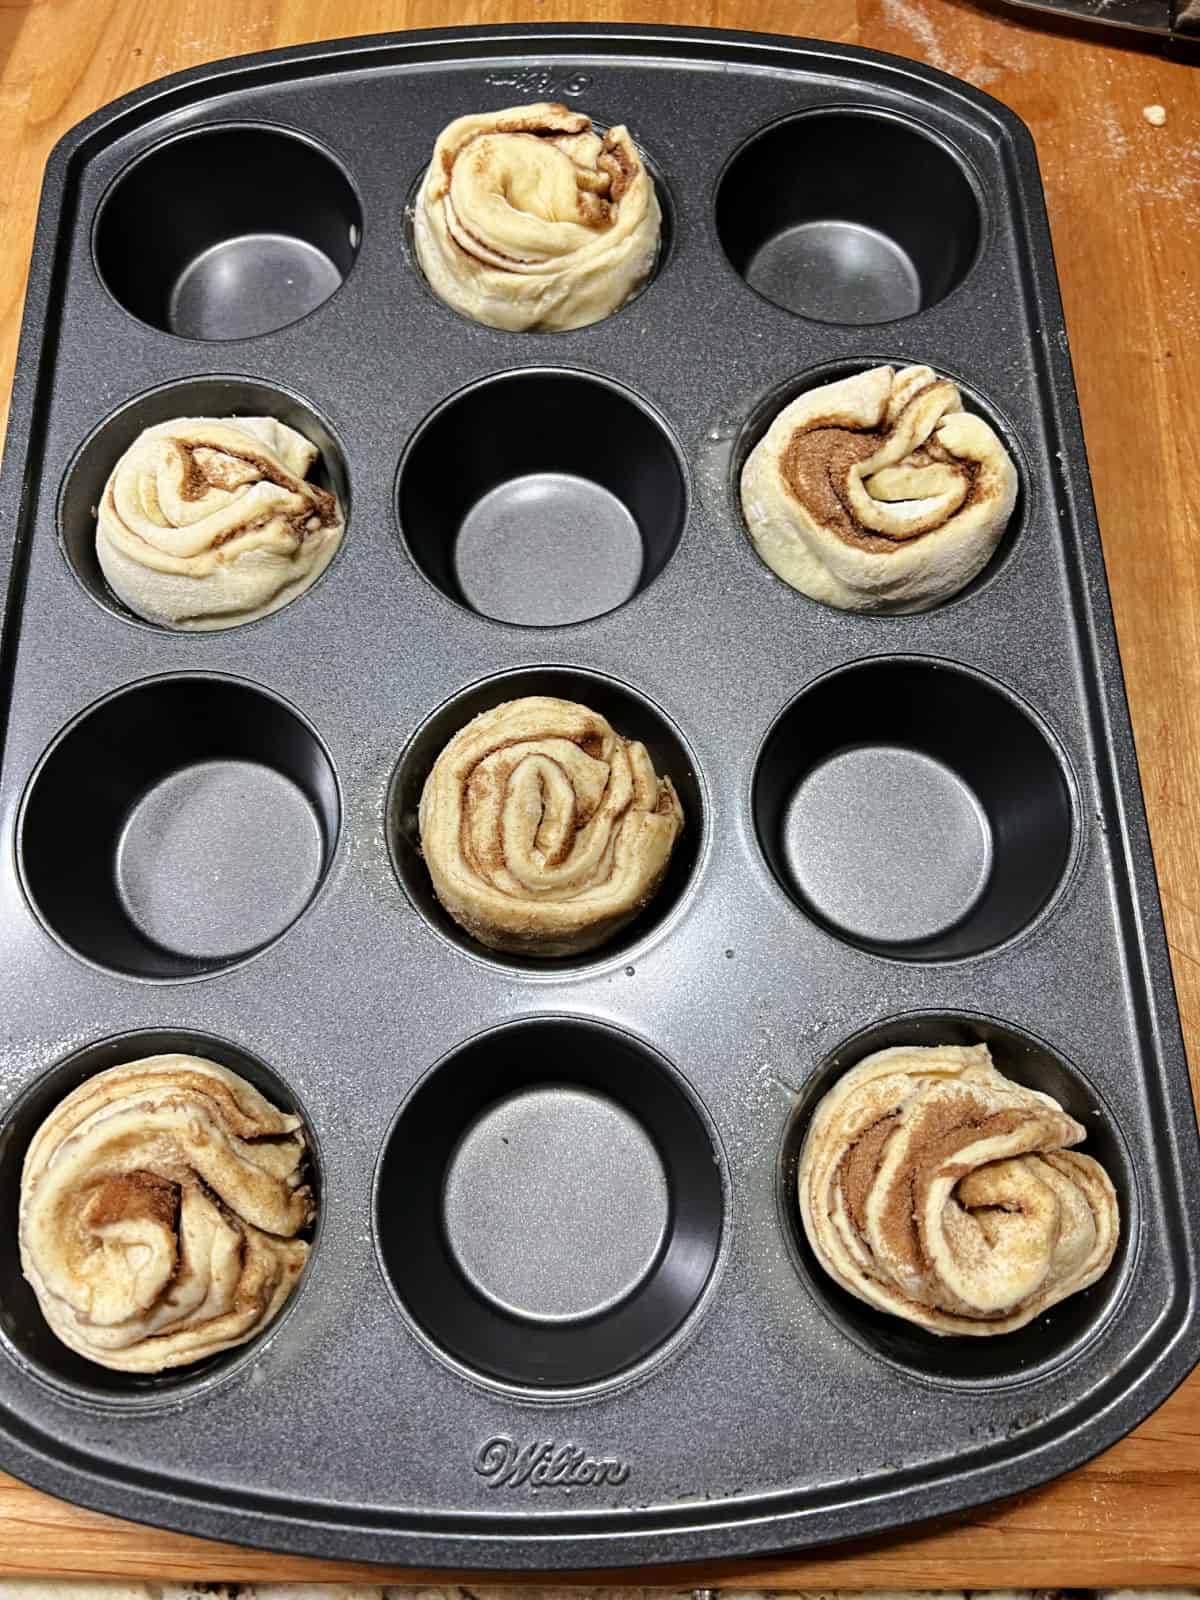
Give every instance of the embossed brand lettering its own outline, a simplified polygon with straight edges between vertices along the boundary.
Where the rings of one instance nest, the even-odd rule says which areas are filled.
[[[487,1483],[490,1488],[517,1487],[620,1485],[631,1475],[628,1463],[616,1457],[596,1458],[569,1441],[561,1444],[554,1440],[534,1440],[520,1446],[509,1435],[499,1434],[485,1441],[479,1448],[473,1462],[474,1469]]]
[[[499,69],[486,74],[486,81],[490,86],[515,89],[521,93],[543,97],[552,96],[565,96],[576,97],[584,93],[591,85],[591,75],[583,72],[567,73],[557,72],[548,67],[530,67]]]

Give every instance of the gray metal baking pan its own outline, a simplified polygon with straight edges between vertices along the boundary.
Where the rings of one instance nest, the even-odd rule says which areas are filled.
[[[286,1551],[483,1569],[577,1568],[759,1554],[891,1529],[1037,1485],[1119,1439],[1179,1384],[1197,1358],[1195,1128],[1034,147],[1014,115],[970,87],[912,63],[834,44],[654,28],[510,28],[350,40],[206,66],[139,91],[82,123],[51,157],[35,243],[0,501],[3,531],[0,1159],[0,1464],[43,1489],[116,1514]],[[14,1224],[21,1158],[34,1126],[67,1088],[103,1065],[175,1046],[228,1061],[309,1120],[322,1205],[310,1266],[290,1305],[259,1343],[172,1376],[128,1379],[75,1359],[48,1333],[19,1271]],[[987,1039],[1004,1071],[1058,1095],[1083,1122],[1123,1201],[1123,1243],[1107,1278],[1017,1335],[937,1341],[845,1298],[811,1259],[797,1225],[793,1169],[807,1114],[838,1071],[880,1043]],[[438,747],[474,711],[529,690],[581,698],[646,744],[680,791],[688,823],[667,884],[640,922],[588,959],[524,965],[477,948],[438,910],[416,848],[415,800]],[[923,616],[852,616],[814,604],[777,581],[746,540],[735,491],[738,466],[778,405],[808,384],[879,361],[923,361],[952,376],[1010,444],[1022,481],[1010,536],[971,590]],[[467,322],[433,298],[412,260],[406,211],[438,130],[457,113],[552,98],[633,128],[659,181],[667,229],[654,281],[615,317],[568,335],[516,336]],[[177,635],[138,623],[105,588],[91,549],[92,509],[112,461],[145,424],[176,414],[270,411],[309,430],[350,513],[342,551],[309,594],[266,620],[219,634]],[[564,556],[563,521],[604,534]]]

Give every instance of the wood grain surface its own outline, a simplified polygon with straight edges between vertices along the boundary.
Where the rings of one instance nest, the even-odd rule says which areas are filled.
[[[42,169],[53,142],[76,121],[134,86],[207,60],[301,42],[400,28],[511,21],[641,21],[763,30],[873,45],[953,72],[1005,101],[1031,125],[1040,153],[1183,1020],[1195,1064],[1200,1017],[1200,381],[1200,70],[1127,45],[1117,35],[1082,34],[978,0],[512,0],[0,0],[0,392],[7,401]],[[932,1528],[796,1559],[638,1573],[629,1581],[736,1587],[920,1588],[1200,1583],[1200,1380],[1198,1375],[1132,1436],[1090,1465],[1048,1487]],[[0,1476],[0,1574],[114,1575],[209,1580],[381,1578],[380,1569],[276,1557],[137,1527],[70,1507]],[[1153,128],[1142,114],[1152,102],[1166,107],[1166,125]],[[389,1572],[390,1581],[441,1581],[449,1575]]]

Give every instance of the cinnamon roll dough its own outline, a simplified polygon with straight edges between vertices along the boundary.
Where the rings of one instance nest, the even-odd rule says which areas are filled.
[[[892,1047],[871,1055],[841,1078],[818,1105],[803,1147],[797,1173],[801,1214],[808,1239],[824,1270],[857,1298],[939,1335],[993,1335],[1018,1329],[1064,1298],[1099,1280],[1113,1259],[1119,1232],[1118,1202],[1110,1179],[1096,1160],[1072,1150],[1087,1134],[1051,1097],[1012,1083],[994,1068],[987,1046]]]
[[[895,370],[885,365],[804,393],[781,411],[745,463],[741,480],[742,507],[752,542],[763,560],[794,589],[841,609],[902,613],[928,609],[958,592],[985,566],[1000,540],[1015,506],[1017,471],[1002,442],[985,419],[964,411],[958,387],[923,365]]]
[[[343,535],[343,514],[335,496],[305,480],[320,452],[306,437],[273,417],[179,418],[146,428],[115,465],[105,488],[98,514],[96,547],[99,563],[113,592],[137,615],[169,628],[211,630],[243,624],[281,608],[308,588],[328,565]]]
[[[308,1245],[298,1236],[314,1218],[314,1199],[302,1176],[307,1146],[299,1117],[281,1112],[238,1075],[207,1059],[170,1053],[103,1070],[66,1097],[40,1126],[24,1159],[19,1212],[21,1264],[51,1330],[73,1351],[103,1366],[124,1372],[153,1373],[188,1364],[246,1342],[268,1325],[290,1296],[308,1257]]]
[[[658,778],[643,744],[620,737],[604,717],[577,703],[538,695],[507,702],[473,719],[444,747],[424,784],[419,811],[421,845],[438,899],[453,918],[481,944],[512,953],[548,957],[578,954],[603,944],[638,914],[658,889],[684,822],[682,810],[670,778]]]
[[[595,323],[616,311],[640,288],[653,270],[659,247],[661,214],[654,185],[626,128],[620,125],[600,136],[588,116],[551,102],[456,118],[440,135],[416,202],[414,232],[417,257],[431,287],[448,305],[479,322],[509,330],[565,330]]]

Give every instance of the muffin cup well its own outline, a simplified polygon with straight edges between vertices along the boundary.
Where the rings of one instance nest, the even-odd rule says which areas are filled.
[[[193,978],[224,970],[273,943],[304,911],[323,880],[336,845],[342,808],[332,762],[316,731],[285,701],[242,680],[201,673],[147,679],[117,691],[82,713],[59,734],[37,766],[24,795],[18,822],[18,862],[26,893],[45,926],[70,950],[94,965],[129,976],[164,981]]]
[[[529,626],[555,626],[580,622],[615,609],[648,586],[670,560],[682,532],[688,500],[681,454],[661,418],[633,393],[606,379],[568,369],[524,369],[483,379],[449,398],[422,424],[404,454],[397,480],[398,515],[403,536],[416,565],[450,600],[495,620]]]
[[[611,677],[578,669],[546,666],[492,676],[455,695],[425,720],[404,748],[391,778],[386,805],[385,830],[393,867],[411,902],[432,928],[468,954],[513,970],[543,976],[578,969],[623,955],[668,919],[686,895],[700,859],[706,832],[702,784],[695,761],[679,730],[654,703]],[[533,959],[492,949],[473,939],[439,903],[421,851],[418,812],[422,790],[435,761],[454,735],[477,715],[509,701],[539,694],[577,702],[605,717],[619,736],[643,742],[658,776],[671,778],[684,812],[684,824],[660,887],[642,912],[607,942],[581,955]]]
[[[438,1062],[401,1108],[384,1144],[375,1178],[375,1241],[385,1276],[405,1314],[435,1350],[475,1375],[519,1387],[566,1390],[617,1378],[664,1346],[694,1311],[713,1272],[725,1215],[722,1172],[707,1121],[671,1067],[650,1046],[610,1026],[582,1018],[536,1017],[480,1034]]]
[[[858,1031],[818,1066],[787,1124],[780,1149],[776,1175],[778,1210],[789,1247],[804,1283],[830,1320],[864,1349],[914,1376],[941,1383],[996,1384],[1026,1381],[1082,1352],[1099,1334],[1120,1299],[1136,1250],[1140,1219],[1139,1188],[1126,1145],[1110,1112],[1083,1074],[1052,1046],[1012,1024],[972,1013],[926,1011],[886,1019]],[[997,1069],[1014,1082],[1049,1095],[1087,1129],[1087,1140],[1078,1149],[1100,1161],[1115,1186],[1120,1208],[1120,1235],[1115,1258],[1106,1273],[1092,1286],[1059,1302],[1023,1328],[991,1337],[937,1335],[857,1299],[826,1273],[809,1244],[800,1216],[797,1188],[798,1163],[808,1127],[820,1101],[843,1074],[874,1052],[893,1046],[972,1045],[987,1044]]]
[[[60,1341],[45,1321],[32,1288],[22,1274],[17,1227],[22,1169],[27,1149],[40,1126],[63,1099],[91,1077],[110,1068],[160,1054],[188,1054],[211,1060],[240,1075],[282,1111],[301,1116],[307,1145],[306,1180],[313,1192],[317,1219],[303,1235],[315,1246],[321,1227],[322,1176],[320,1154],[309,1117],[283,1078],[257,1057],[224,1039],[196,1031],[164,1028],[121,1033],[75,1051],[37,1078],[0,1119],[0,1201],[12,1225],[0,1232],[0,1266],[6,1289],[0,1301],[0,1331],[15,1355],[47,1381],[93,1403],[141,1406],[158,1402],[175,1402],[206,1390],[256,1352],[292,1312],[303,1293],[312,1265],[312,1257],[283,1309],[258,1336],[244,1344],[188,1365],[153,1375],[115,1371],[88,1360]]]
[[[842,939],[878,954],[911,960],[944,960],[976,955],[1007,942],[1031,924],[1054,895],[1071,859],[1075,828],[1072,789],[1063,755],[1029,709],[985,676],[948,662],[922,657],[876,657],[830,672],[802,692],[777,718],[758,756],[752,805],[759,844],[777,881],[798,908]]]
[[[976,188],[961,157],[913,123],[890,113],[832,108],[783,118],[750,138],[729,160],[719,182],[716,200],[716,230],[731,265],[759,295],[783,309],[823,322],[865,325],[901,319],[938,303],[966,276],[978,251],[983,223]]]
[[[159,330],[196,340],[217,341],[251,338],[286,327],[320,307],[338,290],[354,264],[362,234],[363,212],[353,184],[336,159],[309,137],[264,123],[219,125],[173,135],[134,160],[112,183],[98,210],[93,237],[95,267],[112,296],[135,317]]]

